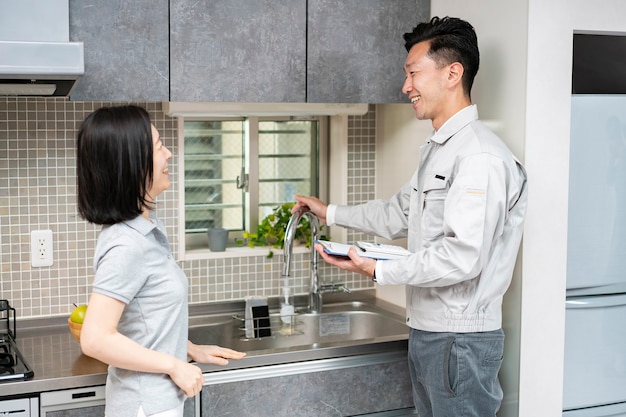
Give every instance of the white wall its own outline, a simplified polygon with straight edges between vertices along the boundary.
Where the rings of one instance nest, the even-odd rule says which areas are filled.
[[[473,91],[473,101],[479,105],[479,113],[524,162],[529,174],[529,205],[521,254],[514,276],[514,280],[505,300],[505,330],[507,334],[507,350],[502,372],[505,400],[499,417],[554,417],[562,415],[563,355],[565,309],[567,218],[572,44],[574,31],[626,32],[626,3],[622,0],[602,0],[598,2],[583,0],[518,0],[511,2],[496,0],[431,0],[431,15],[461,17],[471,22],[476,28],[481,50],[481,67]],[[381,166],[395,166],[400,172],[408,168],[404,162],[394,163],[391,153],[406,159],[410,153],[402,151],[402,138],[413,140],[407,130],[416,128],[408,117],[404,123],[393,106],[380,106],[382,121],[380,144]],[[377,183],[382,198],[395,179],[389,175],[384,182]],[[383,294],[394,300],[402,299],[396,291]]]
[[[482,1],[487,6],[476,10],[477,2],[432,0],[432,15],[444,16],[448,15],[461,17],[471,22],[477,31],[481,53],[481,66],[472,91],[472,99],[478,105],[479,115],[507,144],[520,159],[524,160],[525,126],[525,86],[526,12],[523,2]],[[379,105],[377,109],[378,120],[377,161],[377,198],[387,198],[409,179],[417,165],[418,150],[432,129],[429,121],[417,121],[411,105]],[[506,334],[505,362],[502,369],[501,376],[505,397],[500,417],[517,417],[521,321],[520,317],[521,301],[521,269],[518,265],[514,274],[514,280],[504,302],[504,327]],[[400,305],[405,305],[404,288],[378,286],[378,295]],[[503,33],[507,40],[503,43]]]
[[[565,289],[567,222],[567,192],[569,160],[572,42],[574,31],[593,31],[626,32],[626,2],[619,0],[604,0],[597,2],[574,0],[530,0],[529,13],[529,27],[527,119],[526,151],[529,170],[533,171],[534,181],[543,185],[534,198],[524,250],[524,268],[523,311],[523,328],[529,327],[522,335],[522,371],[520,377],[520,416],[531,416],[541,412],[550,416],[560,415],[562,400],[562,361],[551,358],[544,348],[548,342],[560,348],[558,358],[562,358],[564,312],[562,305]],[[534,308],[537,304],[551,307]],[[550,183],[546,183],[545,178],[551,178]],[[542,321],[545,326],[536,326]],[[540,373],[540,379],[533,369]]]
[[[400,189],[412,176],[419,162],[419,149],[432,131],[431,122],[417,120],[411,104],[407,100],[407,104],[393,104],[377,105],[376,162],[376,198],[388,199]],[[406,307],[405,286],[377,286],[377,296],[400,306]],[[406,239],[390,242],[378,238],[379,242],[398,244],[406,247]]]
[[[565,314],[564,305],[566,273],[567,209],[569,155],[569,122],[571,87],[572,31],[568,23],[567,10],[573,7],[568,1],[558,0],[544,3],[533,0],[529,2],[528,58],[527,67],[528,89],[526,97],[526,164],[531,184],[529,206],[523,252],[522,319],[519,416],[543,415],[560,417],[562,408],[564,324]]]
[[[573,31],[593,31],[626,32],[626,3],[621,0],[603,0],[596,2],[581,0],[520,0],[513,2],[482,0],[467,2],[460,0],[431,0],[432,15],[452,15],[465,18],[476,26],[483,55],[483,66],[479,74],[480,80],[474,100],[478,102],[482,117],[492,118],[503,124],[501,133],[516,153],[522,156],[529,174],[529,205],[520,264],[521,280],[512,289],[511,298],[521,297],[520,313],[519,417],[561,416],[563,376],[564,306],[566,274],[567,209],[572,45]],[[514,416],[513,410],[503,409],[501,416]],[[499,61],[505,65],[499,68]]]

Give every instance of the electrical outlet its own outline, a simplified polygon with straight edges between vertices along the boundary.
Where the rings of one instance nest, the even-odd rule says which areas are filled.
[[[53,265],[53,236],[51,230],[37,230],[35,231],[31,231],[31,263],[33,267],[44,267]]]

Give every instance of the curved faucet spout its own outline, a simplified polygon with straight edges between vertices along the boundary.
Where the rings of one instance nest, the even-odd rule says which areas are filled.
[[[303,210],[299,210],[293,213],[288,223],[285,232],[284,243],[283,247],[284,253],[284,265],[283,276],[290,276],[291,262],[291,258],[293,250],[293,245],[295,238],[296,229],[303,214]]]
[[[319,219],[311,212],[300,209],[293,214],[286,228],[284,243],[284,265],[283,276],[289,276],[291,270],[293,246],[295,240],[296,230],[298,225],[303,217],[307,217],[311,226],[312,239],[311,246],[311,276],[309,306],[309,311],[314,312],[319,312],[321,308],[321,298],[318,274],[318,254],[314,247],[314,243],[318,239],[320,228]]]

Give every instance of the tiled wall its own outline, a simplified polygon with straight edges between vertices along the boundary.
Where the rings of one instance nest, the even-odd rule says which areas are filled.
[[[42,317],[68,314],[74,304],[87,303],[93,276],[92,256],[100,227],[88,224],[77,215],[75,193],[75,139],[78,127],[83,118],[96,108],[114,103],[92,102],[73,102],[66,99],[20,98],[0,97],[0,298],[9,300],[20,318]],[[261,256],[222,259],[185,261],[180,263],[189,278],[189,300],[191,304],[241,299],[250,294],[273,296],[280,295],[283,256],[278,254],[271,259]],[[370,105],[370,111],[363,117],[349,117],[349,185],[348,196],[350,204],[366,201],[374,197],[375,125],[375,107]],[[165,223],[174,255],[178,253],[177,198],[177,157],[176,120],[163,115],[160,103],[136,103],[147,108],[164,144],[175,154],[170,163],[171,188],[159,196],[157,214]],[[52,267],[32,268],[30,261],[30,231],[50,228],[53,232],[54,263]],[[342,282],[352,289],[371,288],[373,284],[368,279],[327,266],[322,263],[320,274],[325,282]],[[306,293],[308,284],[309,253],[294,255],[292,286],[296,294]],[[349,234],[349,240],[357,240],[360,236]]]

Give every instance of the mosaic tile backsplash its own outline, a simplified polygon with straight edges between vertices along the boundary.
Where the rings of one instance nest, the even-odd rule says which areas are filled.
[[[100,107],[117,104],[104,102],[72,102],[65,98],[26,98],[0,97],[0,299],[8,299],[16,310],[18,318],[36,318],[69,314],[74,304],[87,303],[93,278],[92,259],[100,226],[91,225],[79,217],[76,207],[75,184],[75,140],[79,124],[87,114]],[[189,303],[194,304],[221,301],[240,300],[249,295],[279,296],[282,285],[282,254],[269,259],[264,256],[182,261],[178,262],[189,278]],[[348,151],[348,203],[355,204],[374,198],[375,170],[375,106],[370,106],[370,111],[363,116],[350,116],[348,123],[349,140]],[[159,196],[157,214],[165,223],[174,256],[178,254],[178,245],[177,120],[163,114],[160,103],[135,103],[147,109],[164,143],[174,155],[170,163],[171,188]],[[53,267],[31,267],[30,231],[47,229],[53,230]],[[374,287],[370,280],[326,265],[320,265],[320,275],[324,282],[342,282],[354,290]],[[297,295],[307,293],[310,254],[294,254],[292,287]],[[349,232],[348,237],[351,242],[364,237],[360,234]]]

